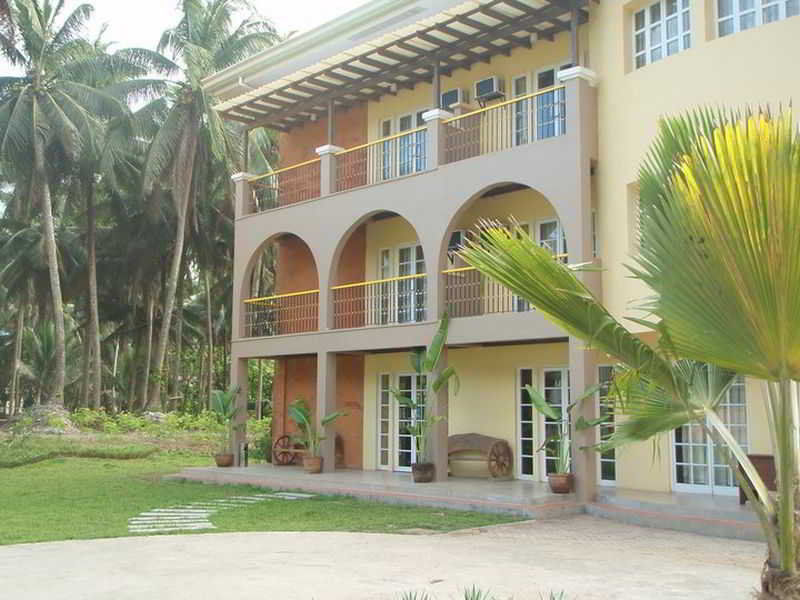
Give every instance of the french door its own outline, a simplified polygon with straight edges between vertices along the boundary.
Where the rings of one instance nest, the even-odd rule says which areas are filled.
[[[402,176],[417,172],[424,171],[426,164],[426,141],[427,131],[423,130],[407,134],[398,138],[399,151],[398,174]],[[420,127],[425,124],[422,115],[426,111],[422,110],[415,113],[402,116],[398,119],[398,132],[401,133]]]
[[[535,386],[534,370],[530,368],[523,368],[518,371],[518,404],[517,408],[518,454],[518,470],[520,478],[546,480],[548,474],[555,472],[558,453],[558,443],[550,442],[542,452],[536,453],[544,441],[570,429],[567,410],[569,403],[569,370],[558,368],[543,369],[541,383],[539,388],[548,404],[559,409],[564,418],[560,420],[554,420],[542,415],[534,408],[525,386]]]
[[[397,272],[399,277],[409,277],[409,278],[397,280],[397,323],[420,322],[425,320],[426,292],[425,264],[423,250],[421,245],[399,247],[397,257]]]
[[[675,430],[673,434],[674,490],[727,495],[738,493],[736,478],[726,459],[726,450],[716,444],[705,432],[703,427],[695,423],[690,423]],[[734,437],[744,450],[748,450],[747,410],[744,378],[738,376],[718,408],[719,415]]]
[[[379,375],[378,414],[377,465],[380,470],[411,471],[411,465],[417,461],[417,440],[411,429],[421,420],[425,418],[427,379],[426,375],[408,374],[400,374],[396,376],[387,373]],[[402,396],[413,399],[418,405],[416,410],[397,401],[391,392],[393,379],[397,389]]]

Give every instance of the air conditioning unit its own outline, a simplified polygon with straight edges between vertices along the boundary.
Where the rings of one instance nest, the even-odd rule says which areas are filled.
[[[465,104],[469,102],[469,95],[467,91],[462,89],[452,89],[442,93],[440,99],[440,105],[442,109],[448,109],[455,104]]]
[[[504,97],[504,79],[494,76],[493,76],[488,78],[480,80],[475,83],[475,97],[477,101],[484,102]]]

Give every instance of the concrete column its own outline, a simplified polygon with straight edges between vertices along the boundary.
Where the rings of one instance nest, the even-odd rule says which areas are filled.
[[[433,109],[423,113],[422,117],[426,124],[427,128],[427,155],[426,167],[430,170],[438,168],[439,165],[443,163],[444,151],[443,120],[450,118],[454,114],[442,109]]]
[[[432,383],[447,367],[447,349],[444,348],[438,365],[434,372],[429,374],[429,394],[427,410],[434,416],[444,418],[433,427],[429,441],[431,457],[435,467],[435,481],[446,481],[448,477],[449,398],[448,384],[443,385],[436,394],[432,390]]]
[[[321,198],[336,191],[336,153],[341,152],[343,148],[330,144],[316,148],[316,152],[321,158],[320,169],[321,183],[320,190]]]
[[[595,501],[598,478],[598,455],[594,449],[582,449],[597,443],[597,431],[594,427],[577,432],[575,424],[582,415],[587,421],[599,418],[599,408],[594,395],[574,407],[571,416],[571,435],[573,466],[573,471],[575,478],[576,494],[579,502],[587,503]],[[585,342],[570,336],[569,343],[570,387],[572,400],[576,399],[583,395],[586,389],[597,382],[597,368],[593,353],[585,348]]]
[[[231,178],[234,184],[235,191],[234,200],[235,205],[234,207],[235,219],[251,213],[252,192],[249,180],[254,175],[244,172],[233,174]]]
[[[249,394],[248,359],[233,357],[231,361],[231,369],[230,380],[232,385],[238,386],[239,390],[236,396],[235,403],[237,411],[234,421],[233,435],[231,437],[231,451],[234,455],[236,466],[240,466],[239,461],[239,450],[240,444],[246,440],[247,402]]]
[[[317,424],[321,423],[322,418],[336,410],[337,387],[336,383],[337,369],[337,354],[332,352],[318,352],[317,357],[317,380],[316,403],[316,414]],[[335,425],[329,425],[323,434],[328,438],[322,442],[320,449],[320,455],[323,459],[323,472],[335,472]]]

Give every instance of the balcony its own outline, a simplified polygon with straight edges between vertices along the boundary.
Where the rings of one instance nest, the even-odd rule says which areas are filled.
[[[427,274],[416,274],[379,280],[335,286],[332,289],[333,315],[333,329],[347,329],[360,327],[422,322],[426,320],[427,306]]]
[[[567,107],[565,86],[560,85],[463,114],[444,118],[445,111],[430,111],[427,125],[344,150],[333,148],[319,158],[249,179],[251,197],[238,216],[263,212],[322,197],[363,187],[384,183],[458,162],[564,135],[567,129]]]
[[[268,337],[317,331],[319,323],[319,290],[309,290],[266,297],[249,299],[244,301],[244,337]]]

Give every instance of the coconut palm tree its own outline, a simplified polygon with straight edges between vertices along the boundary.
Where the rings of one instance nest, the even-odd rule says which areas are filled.
[[[63,302],[55,233],[56,224],[50,189],[53,166],[46,158],[47,151],[55,146],[67,161],[75,161],[87,144],[93,130],[92,123],[98,119],[121,118],[128,109],[117,99],[82,82],[81,75],[98,66],[86,58],[92,55],[92,47],[80,35],[92,12],[90,4],[81,4],[62,19],[63,1],[54,4],[47,0],[12,0],[12,18],[17,30],[16,38],[3,45],[2,52],[13,66],[24,71],[24,75],[0,77],[0,158],[18,166],[32,162],[33,182],[29,203],[39,212],[47,256],[56,358],[49,401],[57,405],[64,405],[65,357],[65,334]]]
[[[623,366],[614,391],[619,400],[616,410],[631,419],[620,425],[605,447],[648,438],[693,421],[706,428],[729,453],[739,482],[760,518],[769,549],[762,576],[761,599],[797,598],[800,591],[798,556],[798,481],[800,477],[799,392],[800,364],[800,137],[788,110],[775,117],[766,112],[740,114],[702,111],[661,122],[658,138],[640,172],[641,253],[631,271],[655,293],[646,306],[648,318],[633,320],[659,334],[658,347],[645,345],[606,310],[576,276],[585,266],[563,266],[526,236],[489,222],[482,225],[484,235],[472,241],[462,254],[467,262],[529,301],[568,332],[616,358]],[[758,474],[715,409],[732,372],[763,379],[774,456],[778,474],[778,500],[771,498]]]
[[[159,125],[148,153],[144,173],[144,193],[150,193],[158,182],[167,178],[171,186],[176,218],[175,239],[166,282],[161,325],[153,359],[153,369],[158,376],[163,371],[186,237],[187,218],[190,212],[198,155],[203,146],[203,153],[231,165],[234,157],[241,155],[241,141],[237,131],[219,117],[213,109],[214,99],[203,90],[201,83],[203,79],[278,41],[278,36],[269,22],[257,17],[249,2],[242,0],[181,0],[182,17],[177,26],[163,33],[157,51],[170,54],[163,61],[174,60],[175,69],[182,72],[181,81],[174,82],[168,98],[158,98],[142,109],[152,114]],[[155,376],[147,396],[148,402],[159,396],[162,377]],[[236,11],[249,8],[251,16],[234,25]]]

